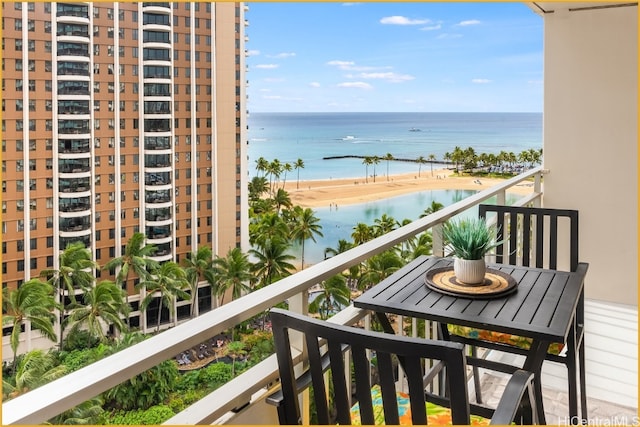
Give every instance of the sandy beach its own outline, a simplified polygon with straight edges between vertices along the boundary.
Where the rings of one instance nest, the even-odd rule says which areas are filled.
[[[422,171],[419,178],[417,173],[410,173],[398,175],[378,175],[375,181],[370,177],[367,183],[364,177],[360,178],[305,181],[288,180],[285,186],[294,204],[306,208],[327,207],[331,204],[344,205],[363,203],[369,201],[379,200],[401,195],[428,190],[462,189],[467,190],[484,190],[497,184],[504,180],[493,178],[459,177],[452,175],[452,171],[445,169],[433,170],[433,176],[430,170]],[[524,184],[511,188],[512,193],[525,194],[532,192],[532,187]]]

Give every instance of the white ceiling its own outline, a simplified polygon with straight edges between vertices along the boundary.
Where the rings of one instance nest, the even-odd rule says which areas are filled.
[[[545,1],[543,2],[531,2],[526,4],[535,12],[540,15],[543,15],[547,13],[553,13],[557,11],[574,11],[588,9],[595,9],[612,7],[631,6],[637,6],[637,2],[561,2]]]

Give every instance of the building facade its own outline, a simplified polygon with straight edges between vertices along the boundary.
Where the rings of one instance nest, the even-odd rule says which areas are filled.
[[[31,2],[2,2],[2,285],[11,289],[49,269],[58,269],[59,255],[70,242],[83,241],[99,265],[122,255],[128,239],[136,232],[142,232],[158,249],[154,257],[159,262],[171,260],[179,262],[202,246],[210,246],[215,254],[225,255],[231,247],[247,248],[246,174],[245,7],[242,3],[97,2],[71,3]],[[131,326],[143,329],[156,324],[152,309],[142,314],[138,307],[140,298],[131,279],[126,286],[132,307]],[[213,303],[208,284],[200,287],[198,298],[200,311],[210,311]],[[189,317],[189,301],[184,301],[162,321],[172,322]],[[114,279],[114,272],[97,270],[97,280]]]

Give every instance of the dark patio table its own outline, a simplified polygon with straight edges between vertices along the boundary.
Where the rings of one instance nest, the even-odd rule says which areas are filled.
[[[364,293],[354,301],[354,306],[375,312],[387,332],[394,333],[386,314],[393,314],[419,318],[438,322],[491,330],[532,338],[533,342],[526,356],[523,369],[536,373],[539,422],[545,423],[539,376],[549,345],[554,342],[566,342],[577,317],[583,312],[584,296],[583,287],[588,264],[580,263],[576,271],[572,272],[489,263],[488,267],[512,276],[518,284],[515,292],[501,297],[486,299],[474,297],[445,295],[426,286],[425,275],[430,269],[453,266],[453,259],[422,256],[408,264]]]

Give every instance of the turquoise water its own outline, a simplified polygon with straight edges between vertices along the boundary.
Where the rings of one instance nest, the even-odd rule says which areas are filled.
[[[533,148],[538,149],[542,147],[542,113],[252,113],[249,117],[249,164],[250,176],[255,176],[255,160],[262,156],[269,161],[277,159],[282,163],[294,164],[299,157],[304,161],[305,167],[299,171],[300,180],[365,177],[366,169],[361,159],[345,159],[323,160],[323,157],[352,155],[384,157],[388,152],[395,158],[417,159],[420,155],[427,159],[432,154],[440,161],[446,152],[452,152],[457,145],[461,148],[473,147],[477,153],[498,153],[504,150],[516,153]],[[413,162],[390,161],[389,174],[418,172],[418,165]],[[387,161],[382,161],[376,166],[378,175],[386,174]],[[299,172],[292,170],[286,180],[296,180]],[[429,165],[422,165],[422,172],[428,170]],[[367,171],[372,174],[372,165]]]
[[[255,176],[255,160],[262,156],[269,161],[278,160],[292,165],[301,158],[305,165],[303,169],[288,171],[287,182],[296,181],[299,172],[300,180],[343,178],[363,178],[367,170],[361,159],[345,159],[323,160],[324,157],[353,155],[382,157],[389,153],[395,158],[415,159],[420,156],[427,158],[432,154],[442,161],[444,153],[453,151],[456,146],[462,148],[473,147],[477,153],[519,152],[542,147],[542,113],[252,113],[249,118],[249,161],[250,177]],[[362,204],[314,209],[322,227],[323,237],[317,237],[315,243],[310,240],[305,243],[305,265],[322,261],[326,247],[336,248],[340,238],[350,241],[354,226],[358,223],[371,224],[384,213],[400,222],[405,219],[416,220],[434,200],[447,206],[473,194],[467,190],[431,190]],[[390,161],[389,174],[412,172],[418,174],[419,165],[413,162]],[[376,175],[381,176],[387,173],[387,161],[381,161],[376,167]],[[430,166],[426,164],[421,167],[421,173],[429,173]],[[369,165],[368,173],[373,174],[373,167]]]

